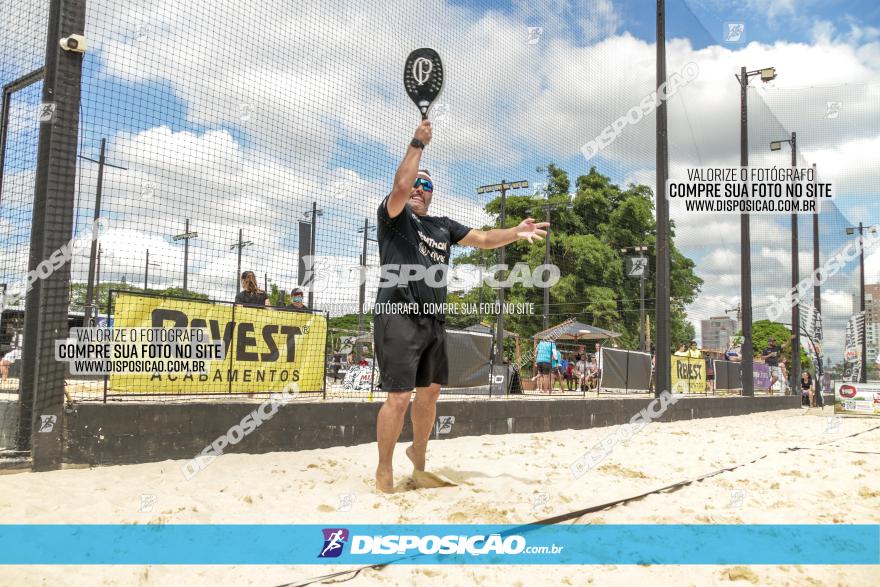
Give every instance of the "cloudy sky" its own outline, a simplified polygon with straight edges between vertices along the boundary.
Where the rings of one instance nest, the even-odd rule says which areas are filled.
[[[146,251],[150,250],[150,287],[182,285],[183,245],[170,239],[191,220],[190,287],[224,300],[234,296],[239,229],[252,244],[243,250],[243,266],[288,289],[296,280],[298,223],[315,200],[319,205],[317,249],[331,275],[318,303],[352,303],[358,296],[351,277],[361,251],[360,225],[374,216],[419,116],[402,89],[401,72],[408,51],[421,46],[435,47],[443,57],[447,81],[432,115],[436,136],[423,157],[437,184],[434,211],[475,226],[491,222],[474,187],[504,179],[542,181],[538,167],[554,161],[575,177],[593,166],[616,182],[654,184],[654,116],[626,126],[614,142],[588,161],[580,148],[653,91],[655,84],[655,23],[652,3],[632,0],[513,2],[422,1],[378,4],[343,1],[190,2],[90,0],[85,33],[91,44],[84,63],[81,154],[94,159],[102,137],[108,140],[108,161],[125,169],[106,169],[102,212],[112,223],[102,242],[102,278],[142,283]],[[776,67],[779,77],[766,85],[754,78],[750,92],[750,159],[754,165],[788,164],[788,151],[769,153],[767,142],[798,132],[800,162],[817,165],[821,179],[835,184],[835,202],[823,211],[820,238],[824,257],[845,245],[847,224],[880,222],[873,197],[880,175],[880,9],[869,1],[776,1],[670,0],[667,4],[667,66],[670,76],[694,63],[700,73],[669,101],[670,168],[674,176],[688,166],[739,164],[739,90],[733,75],[740,68]],[[39,86],[17,94],[11,111],[10,140],[0,202],[0,238],[6,242],[0,263],[8,281],[26,268]],[[678,245],[694,261],[706,284],[688,314],[694,322],[736,306],[739,298],[739,222],[737,216],[696,216],[673,209]],[[790,218],[756,215],[752,226],[755,315],[790,283]],[[40,2],[4,3],[0,74],[5,83],[40,65],[46,27]],[[829,351],[838,353],[858,274],[852,263],[826,285],[823,296]],[[78,231],[92,215],[98,166],[81,158],[78,179]],[[811,218],[800,221],[802,274],[812,269]],[[880,280],[880,250],[867,251],[868,281]],[[84,279],[88,259],[76,256],[73,278]],[[376,245],[368,244],[368,263],[378,264]]]

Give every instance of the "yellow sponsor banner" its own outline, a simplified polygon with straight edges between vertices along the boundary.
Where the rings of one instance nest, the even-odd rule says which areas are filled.
[[[706,393],[706,385],[705,360],[701,359],[673,355],[671,358],[671,380],[672,388],[674,393]]]
[[[325,314],[312,314],[258,307],[239,307],[196,300],[171,299],[120,292],[116,298],[113,328],[205,328],[213,341],[224,341],[226,351],[224,359],[207,361],[205,373],[166,373],[112,374],[108,385],[115,391],[146,393],[215,393],[279,391],[292,382],[297,382],[301,391],[319,391],[323,390],[327,321]]]

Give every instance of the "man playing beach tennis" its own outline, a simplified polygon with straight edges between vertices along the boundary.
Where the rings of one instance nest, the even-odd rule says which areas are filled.
[[[428,210],[432,201],[434,185],[428,172],[419,168],[422,151],[431,141],[432,129],[429,120],[422,120],[395,175],[392,192],[378,205],[377,233],[383,279],[379,286],[374,321],[374,342],[383,391],[390,392],[377,417],[377,434],[379,462],[376,472],[376,488],[386,493],[393,490],[392,459],[395,445],[400,435],[413,390],[417,393],[412,408],[413,442],[406,452],[417,472],[425,471],[426,449],[436,416],[436,405],[441,385],[448,383],[448,363],[445,338],[444,315],[440,306],[446,302],[445,275],[453,243],[491,250],[519,240],[542,240],[548,222],[536,223],[530,217],[515,227],[485,231],[469,228],[449,218],[429,216]],[[442,286],[436,278],[442,270]],[[385,279],[389,274],[397,279]]]

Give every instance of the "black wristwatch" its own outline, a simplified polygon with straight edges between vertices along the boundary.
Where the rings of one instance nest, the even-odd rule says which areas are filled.
[[[419,139],[414,137],[410,142],[410,146],[421,149],[425,149],[425,144],[420,140]]]

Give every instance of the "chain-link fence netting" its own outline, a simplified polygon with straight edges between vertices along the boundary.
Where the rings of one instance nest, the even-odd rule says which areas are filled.
[[[84,12],[86,46],[79,79],[64,79],[80,88],[72,234],[82,236],[70,256],[64,327],[94,325],[146,327],[156,323],[156,312],[175,312],[229,340],[227,361],[256,358],[248,368],[266,373],[284,328],[318,320],[323,338],[311,337],[309,358],[281,368],[316,376],[302,391],[317,399],[381,399],[373,339],[373,306],[381,276],[377,211],[421,118],[401,80],[407,54],[419,47],[434,47],[444,61],[444,89],[429,111],[434,134],[419,163],[433,180],[431,213],[473,228],[513,227],[528,217],[552,222],[548,239],[534,244],[522,240],[504,247],[503,263],[520,271],[499,272],[500,251],[452,247],[447,319],[452,395],[493,398],[511,389],[536,396],[543,384],[537,369],[537,336],[561,325],[577,325],[559,344],[556,393],[585,395],[601,386],[599,345],[649,354],[654,350],[656,55],[652,10],[635,19],[602,2],[578,7],[516,4],[506,11],[484,1],[461,5],[437,1],[377,6],[351,2],[243,3],[90,0]],[[783,90],[786,71],[778,65],[778,81],[748,89],[749,153],[751,165],[787,165],[789,150],[769,151],[769,141],[786,140],[796,130],[798,156],[835,186],[837,199],[824,205],[819,216],[821,261],[850,240],[845,229],[870,215],[871,177],[855,170],[876,153],[878,87],[869,84]],[[732,30],[695,17],[687,2],[669,2],[667,47],[668,103],[670,170],[739,164],[740,88],[733,74],[774,63],[748,63]],[[2,84],[35,76],[9,94],[0,198],[0,269],[7,284],[20,283],[29,266],[41,107],[40,67],[44,66],[49,3],[10,2],[3,9],[15,34],[0,43]],[[739,216],[688,214],[674,204],[670,333],[674,347],[695,340],[703,361],[722,358],[741,329]],[[285,382],[234,382],[228,366],[214,389],[204,381],[169,382],[116,376],[67,379],[68,401],[177,401],[184,398],[263,397]],[[789,216],[752,215],[753,319],[792,285]],[[805,351],[822,347],[828,365],[842,363],[856,275],[852,262],[822,285],[823,340],[804,340]],[[7,354],[1,390],[15,400],[26,319],[24,298],[6,295],[0,329],[0,349]],[[800,274],[813,271],[812,218],[799,219]],[[541,264],[558,268],[558,281],[547,291],[532,280]],[[755,349],[765,343],[769,326],[755,334]],[[646,393],[651,377],[637,386],[623,391]],[[500,355],[492,336],[505,331]],[[791,323],[790,310],[770,322]],[[503,385],[493,388],[502,362]],[[278,329],[266,339],[261,328]]]
[[[24,304],[10,299],[14,287],[27,274],[32,221],[42,82],[48,15],[48,2],[22,2],[7,2],[3,9],[4,35],[0,42],[0,85],[2,89],[2,106],[0,112],[0,222],[0,340],[0,450],[16,448],[20,407],[19,402],[19,388],[22,365],[21,357],[24,326]]]

